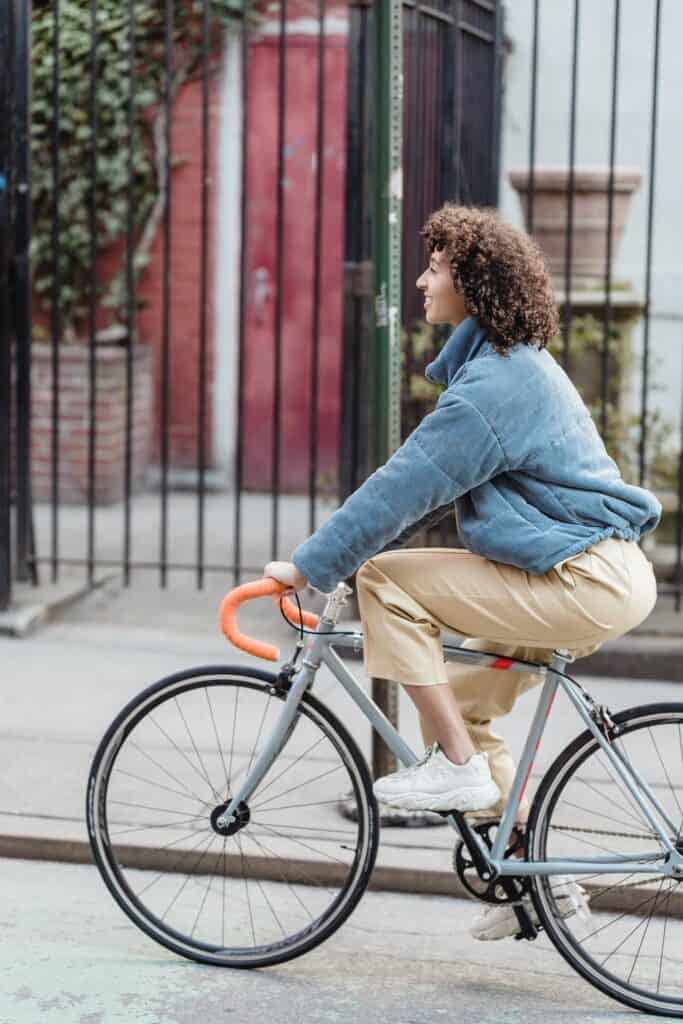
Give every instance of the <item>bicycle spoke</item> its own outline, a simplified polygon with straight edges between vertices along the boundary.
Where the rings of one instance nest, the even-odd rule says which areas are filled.
[[[148,883],[144,888],[135,892],[138,898],[146,892],[160,879],[167,876],[165,871],[159,871],[153,880]],[[197,834],[192,832],[184,836],[176,839],[159,849],[165,850]],[[206,836],[202,836],[192,849],[180,853],[181,858],[190,855],[195,852],[200,845],[206,840]]]
[[[191,733],[185,717],[179,704],[177,697],[175,697],[174,702],[189,738],[201,768],[201,773],[218,803],[220,800],[220,796],[214,787],[209,777],[205,766],[203,760]]]
[[[189,798],[182,791],[176,790],[157,782],[145,778],[125,770],[117,767],[115,770],[116,774],[120,774],[163,790],[170,793],[180,796],[185,799]],[[193,796],[189,796],[192,800],[206,806],[206,802]]]
[[[183,788],[190,795],[200,803],[205,804],[206,802],[191,790],[184,786],[183,783],[161,765],[150,755],[132,741],[133,750],[134,749],[145,757],[165,774]]]
[[[192,870],[186,873],[184,882],[160,919],[165,920],[173,906],[185,888],[191,876],[195,874],[195,870],[204,858],[217,836],[212,832],[208,844],[197,859],[192,866]]]
[[[222,946],[225,947],[225,912],[226,894],[227,876],[226,849],[227,841],[226,837],[223,837],[223,867],[222,890],[221,915],[221,934]]]
[[[660,965],[658,975],[657,990],[658,994],[660,992],[661,980],[664,956],[664,946],[668,921],[668,909],[673,887],[671,884],[667,893],[665,915],[661,946],[660,949]]]
[[[267,713],[271,705],[272,695],[268,693],[268,698],[262,714],[257,735],[253,745],[248,765],[245,773],[248,774],[251,768],[263,727]]]
[[[303,908],[312,923],[314,918],[295,889],[280,869],[278,870],[284,884],[286,884],[292,894]],[[255,838],[252,832],[250,838],[257,846],[265,852],[267,856],[276,857],[277,855],[264,844]]]
[[[210,890],[213,879],[213,875],[209,875],[209,881],[193,924],[190,934],[193,937],[203,909],[205,905],[208,894]]]
[[[239,697],[240,692],[238,687],[235,690],[235,699],[233,715],[233,724],[230,753],[230,764],[228,778],[228,792],[231,792],[232,769],[233,761],[233,755],[235,744],[235,736],[237,713]]]
[[[204,821],[206,820],[204,815],[188,818],[183,821],[177,822],[150,824],[131,827],[122,830],[110,831],[110,837],[114,837],[127,834],[134,832],[143,831],[160,828],[177,828],[181,825],[197,821]]]
[[[286,827],[297,830],[303,830],[307,832],[323,832],[332,834],[343,837],[357,837],[357,831],[343,828],[327,828],[318,826],[304,825],[297,825],[287,822],[266,822],[260,818],[258,820],[252,817],[251,822],[252,825],[261,824],[275,824],[281,827]]]
[[[240,860],[242,877],[245,887],[250,919],[252,937],[254,945],[257,945],[252,907],[249,894],[248,883],[244,871],[244,855],[242,845],[239,837],[236,833],[235,838],[240,854]]]
[[[294,766],[313,749],[327,737],[323,736],[314,742],[310,747],[305,750],[293,761],[289,764],[276,776],[272,779],[259,791],[259,795],[262,795],[275,782],[279,779]]]
[[[565,798],[563,801],[564,804],[582,812],[607,820],[626,828],[631,827],[620,820],[608,815],[601,811],[596,811],[569,801]],[[648,834],[641,834],[636,837],[638,838],[651,839],[656,837],[652,831]]]
[[[204,687],[204,692],[209,710],[216,742],[216,747],[220,754],[221,760],[223,767],[226,786],[226,796],[229,791],[228,773],[224,757],[222,746],[219,737],[217,727],[208,689],[207,687]]]
[[[327,857],[346,867],[347,866],[346,862],[324,851],[319,851],[300,840],[292,836],[285,836],[276,829],[271,826],[265,826],[270,831],[276,834],[281,838],[288,839],[292,842],[297,844],[318,855],[322,854],[322,855]]]
[[[149,718],[152,723],[171,744],[197,775],[205,784],[207,781],[197,767],[185,753],[156,721],[153,715],[150,713]],[[214,797],[220,800],[209,782],[209,787]]]
[[[153,806],[115,799],[111,799],[109,804],[114,804],[122,806],[132,807],[138,809],[149,810],[178,815],[186,815],[188,811],[178,811],[168,808],[161,808]]]
[[[617,791],[622,795],[625,793],[633,803],[633,807],[636,811],[636,814],[613,795],[613,802],[631,818],[638,827],[649,827],[647,820],[643,814],[642,810],[632,796],[629,791],[624,789],[624,785],[620,778],[616,774],[612,774],[612,766],[606,764],[603,760],[602,756],[599,752],[596,759],[601,766],[612,783],[617,787]]]
[[[257,810],[269,804],[273,800],[275,800],[305,786],[317,781],[322,778],[344,767],[341,764],[310,779],[308,779],[286,790],[271,796],[266,800],[254,806],[253,810]]]
[[[648,930],[655,909],[660,898],[663,884],[666,879],[662,879],[659,889],[656,894],[651,897],[652,901],[652,906],[648,915],[640,920],[634,927],[606,958],[601,962],[603,966],[620,949],[637,930],[645,924],[642,938],[643,940]]]
[[[677,795],[673,786],[660,751],[655,740],[651,727],[648,732],[656,751],[659,760],[665,775],[678,809],[679,813],[683,818],[683,811]]]

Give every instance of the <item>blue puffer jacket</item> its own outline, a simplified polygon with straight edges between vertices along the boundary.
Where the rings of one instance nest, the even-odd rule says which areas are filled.
[[[446,385],[434,408],[383,466],[373,473],[313,535],[295,549],[290,558],[314,587],[326,594],[375,554],[387,549],[398,536],[418,523],[423,524],[446,504],[453,503],[458,531],[464,547],[489,559],[513,565],[538,575],[611,535],[635,541],[659,524],[662,508],[651,492],[626,483],[608,453],[586,406],[567,374],[547,350],[520,343],[505,357],[495,351],[475,318],[467,318],[455,328],[437,358],[426,367],[426,379]]]

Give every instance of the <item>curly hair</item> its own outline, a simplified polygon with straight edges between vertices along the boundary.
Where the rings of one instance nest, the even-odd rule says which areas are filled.
[[[560,330],[559,312],[544,254],[536,242],[525,232],[503,221],[495,208],[461,206],[449,201],[429,216],[421,230],[428,256],[437,248],[444,249],[450,264],[454,286],[463,293],[467,312],[485,328],[495,350],[505,357],[518,342],[544,348]]]

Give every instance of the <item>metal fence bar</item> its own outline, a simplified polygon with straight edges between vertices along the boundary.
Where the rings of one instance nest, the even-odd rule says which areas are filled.
[[[675,611],[680,612],[683,586],[683,415],[681,415],[680,428],[678,475],[678,507],[675,526],[676,544],[675,588]],[[683,411],[683,369],[682,367],[681,382],[681,408]]]
[[[318,11],[319,32],[318,37],[317,123],[316,128],[316,178],[313,259],[313,324],[310,381],[309,429],[309,534],[315,533],[316,525],[315,501],[318,460],[318,390],[321,294],[322,228],[322,200],[323,194],[325,137],[324,130],[325,96],[325,12],[326,0],[319,0]]]
[[[129,28],[128,41],[128,92],[127,121],[128,143],[127,183],[126,254],[126,317],[127,333],[125,407],[126,437],[124,476],[124,511],[122,560],[123,564],[123,581],[126,586],[130,585],[131,569],[132,513],[131,497],[132,493],[134,408],[134,354],[137,341],[134,252],[135,221],[134,217],[135,201],[134,187],[135,179],[135,149],[137,138],[135,128],[136,76],[135,72],[136,56],[136,0],[129,0],[128,15]]]
[[[533,21],[533,29],[531,83],[530,112],[529,157],[529,177],[528,181],[526,230],[532,235],[534,230],[535,175],[537,120],[538,96],[538,48],[539,26],[539,0],[534,0]]]
[[[563,323],[563,339],[564,343],[563,366],[566,372],[570,375],[570,336],[572,313],[571,291],[572,279],[574,212],[574,202],[575,184],[574,180],[576,141],[576,118],[578,79],[578,40],[579,32],[580,0],[574,0],[572,78],[570,108],[570,135],[567,228],[565,251],[565,295]]]
[[[646,486],[646,470],[645,461],[647,424],[649,353],[650,343],[651,293],[651,281],[654,223],[655,168],[656,158],[658,101],[658,81],[661,19],[661,0],[656,0],[655,14],[652,83],[652,106],[650,118],[650,140],[646,263],[644,327],[641,403],[641,431],[639,445],[639,486]]]
[[[455,201],[460,204],[463,200],[462,161],[462,141],[464,77],[464,34],[462,30],[463,20],[463,0],[455,0],[455,19],[456,23],[455,40],[456,44],[455,57],[456,76],[455,83],[455,149],[454,153],[455,161],[455,176],[454,191]]]
[[[277,204],[276,225],[276,286],[275,309],[275,354],[273,374],[272,495],[272,514],[271,559],[276,559],[278,555],[280,480],[280,457],[281,395],[283,282],[284,181],[284,155],[286,142],[285,129],[286,107],[286,50],[287,0],[281,0],[278,62]]]
[[[616,145],[616,119],[618,88],[619,44],[620,0],[615,0],[614,21],[610,133],[607,232],[606,244],[607,248],[605,276],[605,300],[603,320],[603,340],[601,370],[601,432],[603,441],[608,442],[608,423],[607,410],[608,394],[607,390],[609,367],[609,340],[612,317],[611,291],[612,281],[612,245],[614,190],[614,172]]]
[[[52,53],[53,64],[52,87],[52,168],[53,190],[52,217],[52,279],[51,306],[51,376],[52,380],[51,401],[51,534],[50,539],[51,561],[51,577],[53,582],[57,582],[59,570],[59,515],[60,435],[60,351],[62,339],[62,322],[60,297],[61,283],[61,269],[60,264],[61,244],[60,204],[61,186],[60,147],[59,143],[61,111],[60,96],[60,14],[61,0],[54,0],[53,42]]]
[[[31,499],[31,287],[30,273],[31,201],[30,105],[31,101],[30,31],[32,3],[14,0],[14,136],[13,159],[15,176],[14,263],[14,290],[13,303],[16,349],[16,488],[16,575],[18,580],[35,579],[36,570],[31,562],[33,551]]]
[[[91,0],[91,43],[90,110],[90,170],[91,186],[89,200],[90,260],[89,302],[89,421],[88,444],[88,513],[87,536],[87,575],[89,586],[93,583],[95,567],[95,499],[96,451],[96,393],[97,379],[96,360],[97,258],[97,58],[98,28],[97,24],[98,8],[97,0]]]
[[[173,0],[166,0],[164,15],[164,180],[166,192],[164,206],[163,259],[162,365],[160,431],[161,435],[161,517],[160,544],[160,582],[163,589],[167,586],[168,536],[168,505],[170,386],[170,333],[171,325],[170,302],[172,185],[171,169],[172,135],[173,73],[173,44],[174,10]]]
[[[9,297],[10,237],[11,226],[9,192],[9,171],[11,148],[12,35],[11,30],[11,8],[9,0],[0,0],[0,611],[4,611],[10,606],[12,590],[11,555],[11,476],[12,471],[11,442],[11,376],[12,366]]]
[[[204,585],[205,531],[205,521],[206,423],[207,399],[206,379],[207,371],[207,325],[209,194],[209,71],[210,19],[211,9],[209,0],[203,0],[202,17],[202,65],[201,70],[202,92],[201,105],[202,111],[201,144],[201,204],[200,259],[199,331],[198,376],[198,455],[197,526],[197,587],[201,589]]]
[[[492,145],[490,204],[498,206],[499,200],[502,125],[502,119],[504,84],[503,74],[504,58],[505,7],[499,2],[495,7],[494,78]]]
[[[234,476],[234,495],[235,507],[233,537],[233,586],[239,585],[241,574],[241,507],[244,449],[244,398],[245,352],[246,266],[246,181],[248,161],[248,103],[249,99],[248,76],[248,34],[247,13],[250,0],[243,0],[242,11],[241,52],[241,94],[242,110],[241,133],[242,146],[241,157],[241,215],[239,307],[238,344],[238,365],[237,369],[238,387]]]

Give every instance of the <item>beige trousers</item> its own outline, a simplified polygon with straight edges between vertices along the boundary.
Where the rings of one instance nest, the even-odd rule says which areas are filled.
[[[491,772],[503,795],[500,804],[487,811],[487,816],[501,812],[514,777],[515,764],[504,740],[491,729],[491,721],[508,713],[519,695],[542,681],[540,674],[509,672],[444,660],[441,630],[464,634],[463,647],[546,664],[555,648],[566,648],[578,658],[596,651],[605,641],[623,635],[646,619],[656,605],[657,589],[653,567],[636,542],[611,537],[558,564],[542,576],[459,549],[446,548],[398,549],[379,554],[362,565],[356,576],[357,595],[364,635],[364,669],[369,676],[415,685],[451,684],[476,749],[488,752]],[[428,724],[420,715],[420,724],[425,745],[434,741]],[[519,819],[524,821],[529,809],[525,800],[520,807]]]

